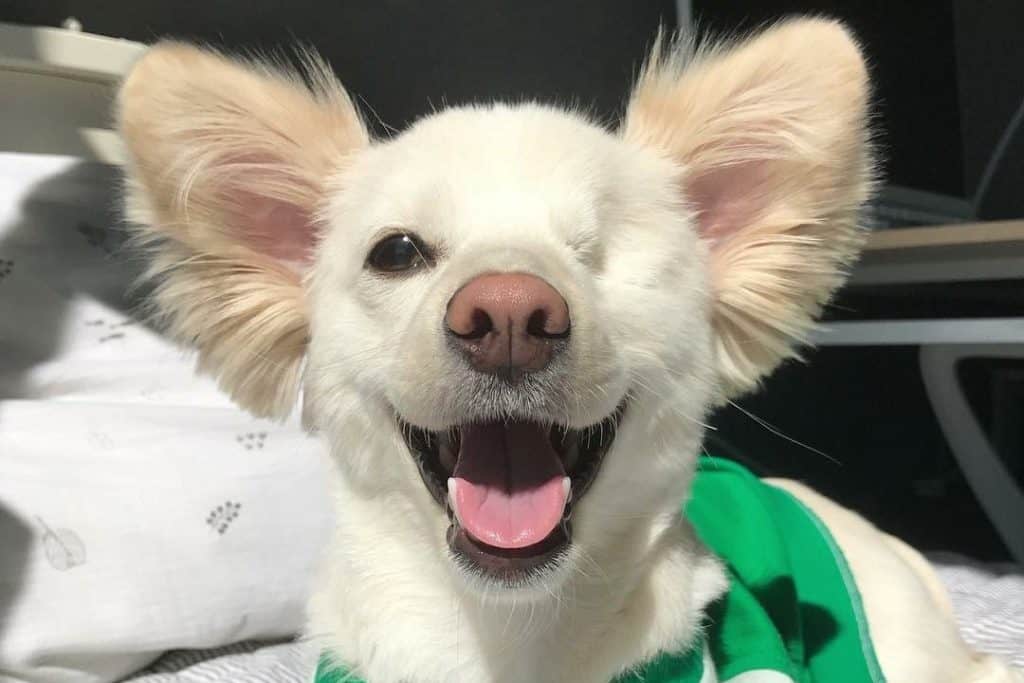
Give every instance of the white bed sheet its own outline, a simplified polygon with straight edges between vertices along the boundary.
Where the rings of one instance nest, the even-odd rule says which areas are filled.
[[[130,679],[130,683],[309,683],[312,679],[318,654],[315,647],[309,642],[296,641],[279,643],[242,643],[228,647],[204,651],[180,651],[169,653],[146,671]]]
[[[146,324],[128,290],[140,264],[119,247],[124,236],[115,216],[115,170],[66,158],[0,153],[0,683],[109,683],[148,665],[170,649],[215,647],[247,639],[286,638],[301,628],[315,563],[330,536],[333,518],[326,485],[329,468],[323,443],[302,433],[295,418],[284,424],[253,418],[231,404],[210,378],[194,374],[195,359]]]
[[[933,555],[931,558],[950,594],[963,638],[980,651],[997,655],[1024,669],[1024,567],[1013,565],[982,565],[954,555]]]
[[[1020,667],[1024,667],[1024,568],[1007,565],[980,565],[952,554],[932,557],[940,577],[949,589],[965,640],[980,651],[998,655]],[[129,680],[133,683],[309,683],[318,653],[310,642],[296,641],[270,644],[246,643],[211,651],[181,651],[168,654],[147,671]]]

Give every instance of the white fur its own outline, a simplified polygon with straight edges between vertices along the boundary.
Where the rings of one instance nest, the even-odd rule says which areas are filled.
[[[313,601],[312,632],[335,634],[327,642],[371,681],[425,680],[524,681],[603,680],[670,643],[682,645],[694,635],[700,608],[724,585],[714,561],[696,543],[679,516],[702,431],[700,424],[713,387],[709,329],[691,322],[707,318],[707,291],[698,274],[705,254],[675,196],[670,167],[655,155],[628,146],[573,115],[536,106],[451,110],[421,123],[393,142],[380,145],[352,165],[337,184],[346,188],[328,218],[338,228],[326,237],[311,287],[312,331],[306,382],[308,402],[335,449],[340,470],[339,524],[324,589]],[[394,427],[394,410],[418,425],[440,429],[465,416],[468,406],[450,404],[461,373],[444,346],[439,324],[449,296],[473,275],[496,268],[536,272],[562,292],[573,310],[573,374],[584,379],[548,407],[559,422],[581,427],[603,420],[628,390],[634,395],[611,457],[574,514],[574,558],[544,585],[509,596],[475,588],[453,570],[445,549],[446,518],[426,492]],[[366,281],[361,259],[376,235],[376,225],[410,229],[451,254],[433,270],[400,282]],[[675,609],[652,620],[649,605],[656,595],[673,602]],[[418,640],[416,659],[402,654]],[[568,649],[560,637],[571,633],[574,645]],[[366,597],[387,594],[386,605]]]
[[[838,24],[813,20],[785,23],[746,43],[689,55],[683,46],[652,59],[633,96],[621,131],[609,132],[575,113],[529,104],[453,108],[426,118],[392,140],[372,143],[341,88],[317,66],[312,92],[300,80],[182,45],[158,46],[134,69],[119,97],[119,118],[131,155],[129,197],[155,253],[159,308],[179,337],[197,343],[203,363],[241,403],[265,415],[286,413],[302,366],[305,421],[325,434],[332,447],[338,524],[310,610],[310,636],[369,683],[604,682],[662,652],[682,649],[695,639],[704,607],[725,589],[725,574],[678,513],[689,488],[708,410],[726,397],[747,390],[795,349],[855,254],[862,235],[855,217],[871,186],[866,73],[856,45]],[[463,572],[446,550],[446,515],[424,489],[395,417],[432,430],[507,413],[584,428],[606,418],[625,397],[629,407],[598,478],[574,509],[572,551],[539,580],[510,590]],[[441,323],[448,300],[469,278],[496,270],[539,275],[562,293],[572,313],[572,333],[564,371],[543,393],[489,409],[473,392],[475,377],[447,348]],[[883,664],[892,681],[992,681],[1012,675],[963,647],[922,565],[865,524],[820,503],[862,586]],[[405,276],[380,276],[364,266],[374,242],[395,230],[415,233],[438,253],[435,262]]]

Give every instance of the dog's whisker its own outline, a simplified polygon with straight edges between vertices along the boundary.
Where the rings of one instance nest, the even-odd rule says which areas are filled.
[[[634,377],[631,383],[634,385],[654,396],[657,400],[665,401],[666,397],[661,393],[657,391],[650,385],[638,378]]]
[[[610,578],[601,566],[591,555],[585,548],[579,547],[577,551],[580,561],[597,571],[598,575],[597,577],[587,574],[582,566],[576,565],[576,571],[589,580],[597,580],[606,584],[611,582]]]
[[[683,412],[681,406],[671,404],[667,407],[672,411],[672,414],[676,416],[691,422],[707,430],[716,431],[716,427]],[[656,392],[649,384],[635,376],[631,380],[633,385],[650,393],[659,400],[668,403],[667,397]],[[665,372],[671,372],[666,369]]]
[[[843,466],[842,462],[823,451],[807,444],[787,435],[776,427],[742,407],[730,399],[728,403],[769,432],[787,441],[825,458],[838,466]]]

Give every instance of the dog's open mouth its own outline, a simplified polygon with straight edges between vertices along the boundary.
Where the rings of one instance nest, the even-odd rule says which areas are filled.
[[[578,430],[527,421],[511,421],[460,425],[444,432],[432,432],[403,424],[402,431],[411,452],[417,460],[424,484],[438,503],[447,511],[451,525],[447,537],[452,552],[473,570],[508,583],[516,583],[555,560],[570,545],[572,506],[582,497],[596,477],[604,456],[612,444],[624,409],[621,405],[611,416],[590,428]]]

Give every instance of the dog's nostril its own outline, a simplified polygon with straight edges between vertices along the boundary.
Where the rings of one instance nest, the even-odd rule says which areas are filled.
[[[559,292],[538,277],[519,273],[496,273],[476,277],[455,293],[449,301],[445,316],[448,334],[475,369],[487,372],[510,372],[514,369],[519,375],[544,369],[556,354],[562,351],[564,345],[551,342],[569,338],[570,320],[568,306]]]
[[[527,334],[534,337],[546,338],[553,335],[546,330],[549,317],[548,312],[544,309],[538,309],[530,315],[527,322],[526,329]]]
[[[461,340],[472,341],[480,340],[495,329],[493,321],[489,314],[481,308],[474,308],[469,314],[454,320],[450,314],[446,320],[448,333]]]
[[[494,324],[487,312],[477,307],[472,313],[470,320],[470,329],[464,333],[454,333],[458,336],[465,339],[479,339],[483,337],[494,330]]]
[[[558,311],[552,312],[545,306],[534,311],[527,320],[526,332],[529,336],[542,339],[565,339],[569,337],[570,331],[570,325],[567,314],[560,315]]]

